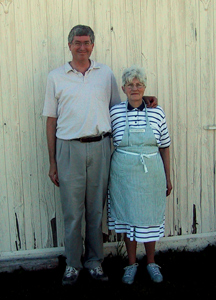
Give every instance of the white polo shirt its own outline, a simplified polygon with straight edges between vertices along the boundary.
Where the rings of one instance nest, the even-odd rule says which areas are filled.
[[[57,118],[57,129],[56,134],[57,138],[67,140],[83,137],[100,135],[101,133],[111,132],[111,124],[110,120],[109,109],[114,105],[121,102],[115,78],[110,68],[103,64],[97,63],[91,60],[91,65],[84,75],[71,67],[69,63],[66,64],[50,72],[48,76],[47,83],[45,101],[43,112],[44,117],[45,116]]]

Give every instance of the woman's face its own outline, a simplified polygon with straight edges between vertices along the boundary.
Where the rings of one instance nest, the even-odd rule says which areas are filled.
[[[139,107],[142,103],[142,98],[145,91],[145,86],[137,79],[135,78],[132,80],[133,81],[126,84],[122,88],[123,91],[127,96],[129,103],[134,107]]]

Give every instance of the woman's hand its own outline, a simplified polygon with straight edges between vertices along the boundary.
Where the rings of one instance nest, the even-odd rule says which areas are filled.
[[[165,173],[166,177],[166,186],[167,184],[166,196],[169,196],[172,190],[172,185],[170,177],[170,158],[169,147],[165,148],[159,148],[159,149],[164,166]]]
[[[171,193],[172,189],[172,185],[170,180],[167,180],[167,185],[166,196],[169,196]]]

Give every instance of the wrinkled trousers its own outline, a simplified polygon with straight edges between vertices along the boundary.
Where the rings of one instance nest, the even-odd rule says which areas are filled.
[[[98,142],[84,143],[74,140],[69,141],[57,139],[56,156],[58,173],[60,188],[60,194],[64,219],[65,235],[65,247],[66,261],[68,266],[72,266],[80,270],[83,266],[81,259],[83,252],[82,223],[83,214],[85,210],[85,244],[84,267],[90,269],[99,266],[103,260],[103,245],[102,224],[103,210],[107,194],[107,190],[110,162],[110,138],[107,137]]]

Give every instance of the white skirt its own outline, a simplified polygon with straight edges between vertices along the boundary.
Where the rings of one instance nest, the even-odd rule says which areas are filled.
[[[165,226],[165,217],[164,215],[163,223],[159,225],[151,226],[139,226],[141,227],[136,226],[132,226],[126,223],[121,223],[112,219],[110,215],[110,196],[108,191],[107,211],[108,215],[108,226],[109,230],[115,230],[116,233],[126,233],[127,237],[132,241],[136,240],[135,241],[143,243],[157,241],[162,237],[164,236]]]

